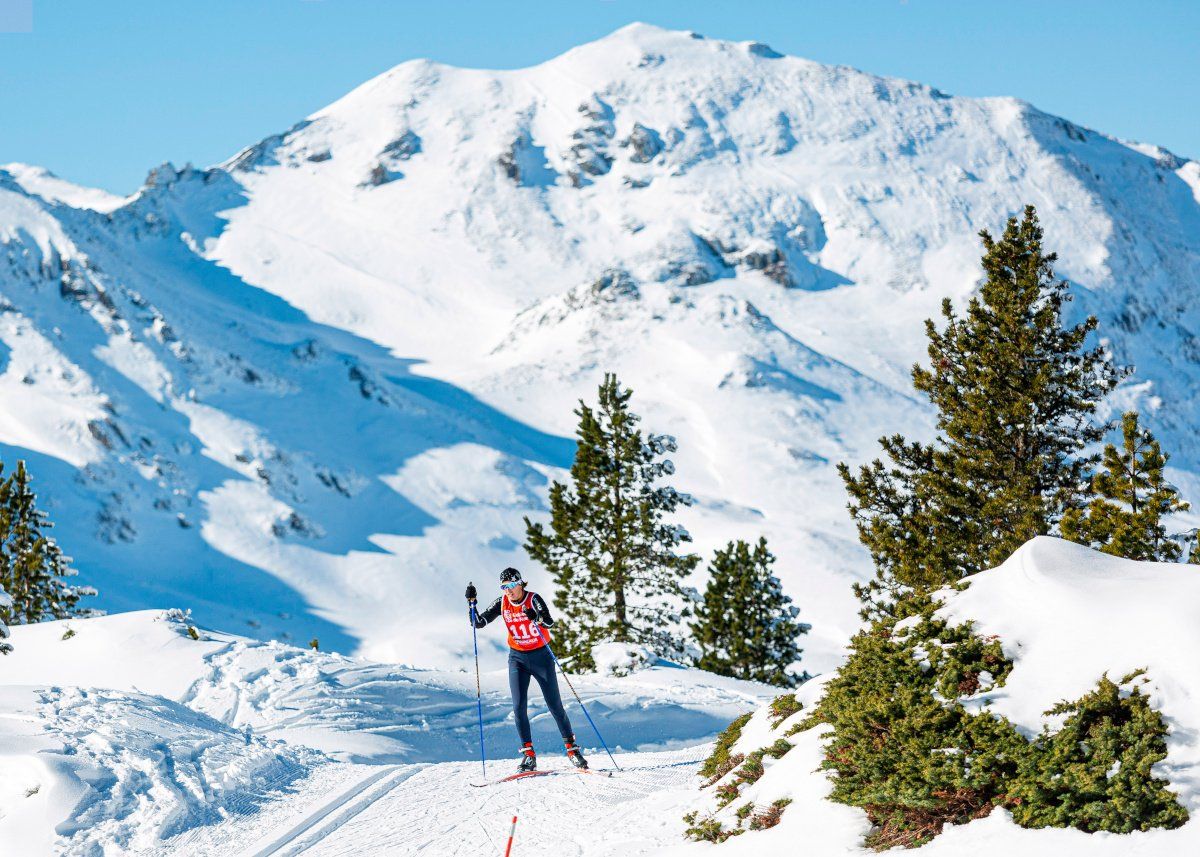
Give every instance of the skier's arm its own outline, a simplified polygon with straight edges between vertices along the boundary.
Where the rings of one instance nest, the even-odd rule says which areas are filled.
[[[475,615],[475,627],[482,628],[499,617],[501,610],[501,598],[497,597],[494,602],[482,611],[476,610]]]
[[[548,628],[553,627],[554,621],[544,600],[537,593],[533,593],[531,600],[531,606],[526,611],[527,618],[532,621],[536,621],[541,625]]]

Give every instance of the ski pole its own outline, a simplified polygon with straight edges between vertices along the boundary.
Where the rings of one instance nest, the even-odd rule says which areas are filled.
[[[476,612],[476,605],[474,601],[469,601],[469,614],[472,627],[477,691],[477,707],[481,756],[481,764],[485,781],[487,776],[486,771],[486,760],[484,744],[480,676],[477,637]],[[469,582],[469,586],[474,585]]]
[[[620,769],[594,721],[591,717],[578,693],[573,686],[568,675],[557,658],[537,623],[531,622],[538,636],[543,642],[553,661],[560,671],[580,706],[587,720],[592,727],[614,766],[618,771]]]
[[[505,853],[505,857],[510,857],[517,820],[517,816],[514,816],[510,828],[510,834]]]

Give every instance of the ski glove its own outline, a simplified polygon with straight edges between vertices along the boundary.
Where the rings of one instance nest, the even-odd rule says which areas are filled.
[[[474,583],[469,583],[466,589],[465,596],[469,602],[475,602],[477,599],[477,591],[473,584]]]
[[[530,622],[535,622],[539,624],[543,624],[543,620],[536,609],[532,605],[525,608],[525,615]]]

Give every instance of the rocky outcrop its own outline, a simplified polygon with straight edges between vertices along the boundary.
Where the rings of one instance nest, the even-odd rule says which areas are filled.
[[[639,123],[635,123],[629,134],[620,142],[620,146],[631,150],[630,160],[635,163],[648,163],[664,150],[664,144],[658,132]]]
[[[422,144],[421,139],[414,131],[406,130],[397,138],[384,147],[380,153],[382,159],[407,160],[422,151]]]
[[[594,98],[576,108],[587,124],[575,130],[570,137],[572,141],[567,156],[571,165],[567,172],[573,186],[580,187],[592,178],[608,174],[615,158],[607,151],[615,133],[612,108],[598,98]]]

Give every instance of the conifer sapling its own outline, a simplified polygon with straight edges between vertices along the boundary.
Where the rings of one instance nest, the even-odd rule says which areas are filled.
[[[1102,460],[1103,469],[1092,477],[1091,486],[1095,496],[1086,507],[1068,510],[1060,524],[1063,538],[1093,547],[1105,553],[1135,560],[1167,562],[1179,560],[1184,548],[1168,534],[1163,521],[1173,513],[1187,511],[1190,507],[1163,475],[1168,458],[1150,431],[1140,427],[1138,413],[1131,411],[1123,415],[1121,449],[1110,443],[1105,448]]]

